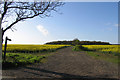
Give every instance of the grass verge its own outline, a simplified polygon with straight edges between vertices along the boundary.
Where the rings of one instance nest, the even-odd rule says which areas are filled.
[[[116,64],[120,63],[120,58],[119,60],[118,56],[115,56],[111,54],[99,52],[85,51],[89,54],[88,55],[95,57],[93,58],[104,60],[109,62],[116,63]]]
[[[120,56],[120,54],[116,52],[108,51],[109,52],[105,51],[99,51],[93,50],[83,46],[84,45],[77,45],[75,46],[74,46],[72,50],[75,51],[86,51],[87,52],[89,56],[93,56],[94,58],[104,60],[109,62],[116,63],[116,64],[120,63],[120,59],[117,57]]]
[[[7,53],[6,56],[6,60],[4,63],[2,60],[2,68],[5,69],[13,68],[23,66],[30,64],[37,63],[41,63],[46,60],[45,59],[45,58],[53,54],[47,54],[41,55],[35,54],[21,53]]]
[[[59,49],[65,48],[70,46],[66,45],[30,45],[32,46],[28,45],[9,45],[7,51],[8,49],[6,56],[6,61],[2,61],[2,68],[5,69],[13,68],[21,66],[23,66],[35,63],[43,63],[47,61],[46,58],[48,56],[52,55],[51,52],[54,52],[58,50]],[[2,56],[3,58],[3,55]]]

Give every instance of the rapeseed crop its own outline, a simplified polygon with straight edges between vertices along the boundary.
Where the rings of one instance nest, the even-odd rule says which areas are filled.
[[[115,53],[120,53],[120,49],[119,51],[120,45],[83,45],[83,47],[85,47],[91,50],[93,50],[102,52]]]
[[[7,46],[6,61],[2,61],[3,69],[13,68],[14,67],[23,66],[29,64],[37,63],[42,62],[42,60],[48,56],[52,55],[48,53],[46,54],[40,54],[40,52],[48,52],[55,51],[55,50],[69,46],[70,45],[26,45],[12,44],[8,44]],[[3,44],[2,50],[4,53],[4,46]],[[37,53],[35,54],[28,54],[30,53]],[[3,58],[3,55],[2,56]]]
[[[54,51],[61,48],[69,46],[70,45],[26,45],[12,44],[8,44],[7,47],[7,52],[12,53],[36,53],[49,51],[48,52]],[[3,52],[4,50],[4,44],[2,50]]]

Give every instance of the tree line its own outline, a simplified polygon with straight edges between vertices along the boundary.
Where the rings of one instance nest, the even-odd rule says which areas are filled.
[[[77,39],[73,39],[75,40],[68,41],[64,40],[65,41],[56,41],[45,43],[47,44],[58,45],[56,44],[61,45],[110,45],[110,43],[108,42],[94,41],[81,41]]]

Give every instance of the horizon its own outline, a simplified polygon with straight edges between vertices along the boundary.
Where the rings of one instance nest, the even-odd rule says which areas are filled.
[[[76,38],[77,38],[81,41],[95,41],[108,42],[111,44],[118,44],[118,3],[116,2],[70,2],[66,2],[66,4],[62,7],[60,7],[60,9],[59,13],[53,12],[51,14],[52,17],[48,17],[44,18],[36,17],[37,18],[27,20],[23,22],[18,23],[14,28],[18,30],[13,32],[10,30],[9,30],[5,33],[4,40],[7,35],[8,37],[8,38],[12,39],[12,41],[8,41],[8,44],[44,44],[47,42],[56,41],[67,40],[72,40]],[[61,13],[62,11],[62,14],[58,14]]]
[[[39,44],[20,44],[22,43],[19,44],[18,42],[18,45],[44,45],[47,43],[51,42],[64,41],[73,41],[75,39],[72,40],[55,40],[49,41],[45,43],[41,44],[37,43]],[[79,41],[89,41],[87,40],[80,40],[77,38]],[[8,44],[11,45],[17,45],[17,44]],[[106,43],[112,44],[109,42],[104,42]],[[104,41],[95,41],[98,42],[102,42]],[[92,41],[91,41],[89,42],[94,42]],[[120,44],[118,43],[117,43],[115,44]],[[96,43],[95,45],[97,45]],[[3,42],[3,44],[4,44],[4,43]],[[53,45],[53,44],[52,43],[52,45]],[[113,45],[114,45],[114,44],[113,43]]]

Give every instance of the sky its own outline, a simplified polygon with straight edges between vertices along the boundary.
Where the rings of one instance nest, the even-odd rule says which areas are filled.
[[[47,42],[55,41],[60,40],[72,40],[76,38],[77,38],[81,41],[85,40],[90,41],[100,41],[109,42],[112,44],[117,44],[118,42],[118,3],[116,2],[66,2],[64,6],[60,7],[58,12],[51,12],[51,17],[42,18],[38,17],[24,21],[25,22],[20,22],[14,26],[15,30],[16,28],[17,30],[13,32],[10,30],[9,30],[6,32],[4,37],[7,36],[11,39],[13,40],[11,41],[9,41],[8,44],[43,44]]]

